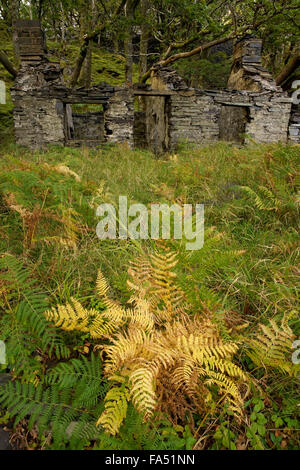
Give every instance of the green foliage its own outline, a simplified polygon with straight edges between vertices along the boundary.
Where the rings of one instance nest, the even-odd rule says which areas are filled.
[[[187,82],[192,87],[206,89],[219,89],[226,88],[231,69],[231,64],[232,60],[230,55],[229,58],[225,52],[220,52],[216,53],[211,53],[205,57],[204,55],[199,57],[198,55],[193,58],[184,59],[174,64],[174,66],[178,72]]]
[[[43,369],[42,358],[42,353],[46,353],[51,357],[53,355],[59,359],[68,357],[69,351],[65,344],[60,334],[53,329],[45,319],[43,314],[48,305],[45,299],[45,295],[38,292],[34,287],[37,281],[30,277],[30,273],[21,263],[13,257],[8,255],[0,258],[0,281],[6,285],[7,289],[4,293],[2,305],[4,308],[5,313],[0,319],[0,325],[1,337],[6,343],[7,362],[9,367],[13,369],[16,376],[22,376],[25,380],[33,382],[37,380]],[[41,354],[35,354],[38,349]]]
[[[92,49],[92,86],[101,82],[106,82],[113,86],[120,86],[124,85],[125,79],[124,69],[125,63],[125,57],[121,54],[111,52],[103,48],[99,48],[95,44]],[[78,42],[76,41],[67,44],[62,52],[59,43],[51,41],[48,41],[48,51],[52,62],[53,61],[59,61],[61,65],[65,70],[64,74],[65,82],[68,83],[70,76],[69,70],[70,70],[75,62],[79,52]],[[134,83],[138,81],[138,68],[134,63],[133,70]]]
[[[76,410],[74,421],[81,420],[89,434],[73,443],[75,448],[132,449],[144,449],[225,448],[294,448],[299,448],[298,376],[290,377],[273,368],[260,367],[247,355],[248,345],[244,344],[235,357],[242,369],[248,371],[264,387],[264,409],[254,411],[256,403],[249,403],[245,410],[249,426],[236,424],[223,405],[217,417],[212,410],[207,416],[193,414],[194,423],[189,420],[189,432],[185,428],[187,420],[165,424],[145,424],[129,403],[127,411],[128,419],[113,438],[99,429],[94,440],[95,423],[104,409],[103,399],[108,389],[102,377],[98,353],[92,354],[95,344],[86,334],[58,331],[43,320],[43,312],[53,306],[77,298],[85,308],[91,307],[102,313],[105,304],[96,298],[94,288],[97,269],[101,267],[112,287],[112,297],[125,305],[130,295],[126,284],[129,261],[136,258],[140,251],[130,240],[98,240],[95,234],[96,223],[95,208],[102,202],[117,203],[119,194],[127,195],[129,202],[205,203],[205,242],[202,250],[187,253],[183,242],[171,240],[165,244],[179,253],[179,262],[176,267],[177,278],[192,306],[204,316],[209,315],[218,326],[224,342],[239,338],[256,338],[259,324],[268,325],[271,318],[279,325],[285,315],[294,334],[299,336],[298,297],[298,232],[299,217],[297,180],[300,152],[298,146],[252,145],[239,149],[224,142],[205,147],[182,146],[177,153],[156,161],[149,152],[131,151],[122,146],[109,147],[99,150],[50,148],[42,152],[31,152],[9,145],[2,147],[0,163],[1,205],[0,215],[1,251],[12,255],[1,256],[0,281],[0,339],[6,340],[9,370],[19,378],[20,387],[29,384],[37,386],[44,393],[70,394],[63,403]],[[68,213],[72,214],[72,223],[68,225],[48,217],[40,218],[30,248],[23,247],[28,227],[14,205],[33,213],[37,205],[61,220],[68,220]],[[47,237],[68,237],[66,228],[76,224],[76,248],[46,241]],[[55,448],[71,448],[70,438],[54,441],[49,434],[52,424],[48,421],[40,438]],[[154,243],[145,240],[139,246],[152,253]],[[29,387],[24,396],[31,407],[33,389]],[[57,424],[57,433],[64,433],[68,425]],[[257,195],[260,199],[269,211],[255,204]],[[130,419],[135,430],[130,434],[127,427]],[[7,200],[8,194],[14,194],[15,201]],[[57,171],[57,166],[63,166],[64,174]],[[248,187],[251,191],[244,191],[240,187]]]
[[[106,433],[101,433],[97,447],[100,450],[191,450],[195,442],[188,425],[184,429],[180,426],[174,426],[166,419],[163,420],[157,416],[152,423],[144,423],[143,418],[132,405],[129,405],[125,421],[121,427],[117,436],[113,436]]]
[[[230,450],[237,450],[235,442],[237,437],[236,434],[226,427],[226,423],[222,423],[222,424],[217,430],[214,435],[215,442],[212,449],[217,450],[223,448]]]
[[[83,355],[80,359],[72,359],[68,362],[61,362],[56,367],[49,369],[45,377],[45,382],[50,385],[58,385],[61,389],[69,388],[74,390],[73,400],[74,406],[83,407],[87,407],[89,410],[96,406],[98,398],[103,398],[107,388],[103,380],[102,373],[102,366],[101,361],[98,355],[92,354],[89,359]]]
[[[29,415],[28,428],[29,430],[36,426],[40,437],[44,434],[51,433],[52,443],[52,449],[63,449],[69,447],[73,449],[83,448],[88,444],[91,439],[97,438],[98,432],[93,422],[93,417],[92,413],[88,411],[86,406],[80,408],[73,401],[72,388],[64,388],[56,386],[45,388],[40,384],[35,386],[31,384],[23,384],[17,381],[13,383],[10,383],[0,390],[0,401],[3,406],[9,409],[9,414],[14,417],[15,425]]]

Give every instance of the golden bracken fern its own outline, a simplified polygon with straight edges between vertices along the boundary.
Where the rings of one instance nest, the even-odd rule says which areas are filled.
[[[240,340],[224,339],[217,324],[213,322],[213,316],[207,311],[195,311],[188,303],[182,290],[177,287],[175,269],[177,262],[176,253],[165,249],[162,253],[140,258],[130,265],[128,285],[132,293],[125,307],[109,297],[109,286],[101,271],[99,270],[96,284],[97,292],[106,308],[104,311],[88,310],[75,300],[65,306],[59,306],[47,312],[46,316],[55,326],[68,330],[76,330],[89,333],[92,339],[108,339],[108,342],[95,345],[95,349],[100,349],[104,362],[104,372],[110,384],[110,389],[105,399],[105,409],[96,423],[113,435],[117,433],[126,415],[129,400],[147,421],[155,412],[167,412],[170,418],[174,421],[188,413],[205,413],[214,412],[218,406],[227,405],[237,419],[241,419],[244,412],[244,400],[249,391],[252,380],[235,361],[234,357],[238,350]],[[271,322],[270,327],[262,326],[263,335],[259,335],[255,340],[250,340],[248,345],[249,355],[256,364],[265,364],[286,370],[284,355],[291,345],[292,335],[287,325],[277,326],[275,322]]]
[[[239,366],[233,362],[233,357],[239,346],[233,342],[224,342],[219,333],[218,328],[212,321],[198,312],[192,313],[181,289],[177,287],[174,269],[177,263],[176,253],[165,249],[163,252],[139,259],[130,268],[128,285],[132,292],[126,308],[108,296],[109,287],[101,271],[99,271],[96,284],[97,292],[106,308],[101,312],[94,309],[88,310],[75,300],[65,306],[59,306],[46,313],[47,318],[56,326],[68,330],[76,330],[89,333],[92,339],[109,338],[109,343],[95,346],[101,349],[104,360],[104,373],[112,385],[105,399],[105,409],[98,421],[99,425],[112,434],[116,434],[126,415],[127,405],[129,399],[139,412],[148,420],[155,411],[163,410],[166,404],[162,404],[162,396],[174,397],[167,402],[170,408],[169,412],[176,420],[176,414],[184,414],[185,404],[179,400],[184,394],[195,411],[214,409],[217,402],[227,402],[236,416],[240,417],[243,412],[243,397],[248,388],[249,379]]]

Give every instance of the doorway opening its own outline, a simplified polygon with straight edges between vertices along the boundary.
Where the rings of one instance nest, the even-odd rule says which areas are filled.
[[[224,141],[242,144],[245,142],[246,127],[250,120],[250,112],[249,107],[245,106],[233,105],[222,105],[221,109],[220,118],[220,130],[219,139]]]

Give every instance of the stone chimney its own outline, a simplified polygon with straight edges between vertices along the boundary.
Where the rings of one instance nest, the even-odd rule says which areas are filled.
[[[238,63],[242,65],[252,64],[261,65],[262,43],[261,39],[252,38],[248,38],[238,42],[235,44],[233,56],[234,63]]]
[[[262,65],[262,40],[253,37],[249,37],[235,43],[233,58],[233,63],[230,76],[227,85],[229,89],[253,91],[255,92],[270,91],[281,91],[280,87],[277,87],[275,81],[267,70]]]
[[[44,33],[42,32],[40,22],[36,20],[19,20],[16,22],[16,26],[18,37],[18,44],[19,48],[21,65],[32,65],[44,61],[46,58],[46,46]]]

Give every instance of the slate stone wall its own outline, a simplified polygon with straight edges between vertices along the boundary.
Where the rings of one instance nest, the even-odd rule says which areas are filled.
[[[18,102],[14,109],[14,122],[16,142],[20,145],[32,148],[42,147],[50,144],[55,145],[64,145],[65,140],[64,129],[64,122],[62,117],[57,112],[57,100],[53,99],[46,99],[36,98],[29,93],[18,100]]]
[[[64,119],[63,114],[59,113],[59,101],[53,96],[44,96],[41,91],[49,88],[49,83],[53,80],[57,84],[61,84],[61,80],[60,72],[55,64],[50,64],[43,62],[36,65],[30,65],[22,66],[11,90],[11,94],[14,105],[13,114],[16,143],[31,148],[41,147],[49,144],[58,145],[64,145],[65,140],[64,123]]]
[[[247,141],[247,137],[242,138],[241,134],[245,134],[259,143],[287,142],[289,124],[291,108],[291,100],[280,93],[254,93],[242,91],[225,91],[219,92],[195,90],[193,96],[179,94],[170,96],[169,135],[170,148],[174,149],[180,141],[185,140],[199,144],[204,144],[222,140],[226,140],[241,143]],[[236,116],[240,115],[239,119],[245,119],[243,127]],[[227,135],[223,130],[227,127]],[[236,113],[233,108],[237,108]]]
[[[131,90],[128,88],[115,88],[114,93],[109,100],[104,115],[104,127],[107,142],[116,143],[122,143],[127,142],[130,148],[133,148],[134,140],[133,135],[134,113],[134,97]]]
[[[171,149],[175,149],[180,141],[186,141],[194,143],[207,143],[217,141],[219,136],[219,124],[218,124],[221,108],[215,101],[213,97],[202,93],[192,95],[178,94],[170,96],[168,128],[169,140],[169,145]]]
[[[82,141],[86,144],[96,145],[100,142],[128,142],[129,147],[133,147],[133,125],[134,115],[133,104],[134,98],[130,89],[124,88],[115,88],[105,84],[100,84],[90,89],[68,89],[64,84],[61,70],[58,64],[48,63],[46,59],[36,64],[28,64],[22,66],[11,90],[11,94],[14,105],[14,123],[16,143],[32,148],[45,146],[49,144],[58,145],[72,144],[66,107],[71,104],[103,104],[104,112],[101,117],[96,113],[89,113],[84,117],[75,114],[72,116],[73,144],[77,145]]]
[[[299,107],[294,106],[291,113],[291,99],[276,84],[268,72],[261,65],[261,41],[254,38],[235,44],[234,61],[228,90],[217,91],[190,89],[173,68],[158,69],[152,73],[151,86],[131,88],[112,87],[104,83],[90,88],[68,89],[64,84],[62,72],[58,64],[49,62],[45,54],[44,38],[38,22],[22,21],[17,24],[21,43],[21,67],[11,91],[12,99],[14,103],[14,118],[15,134],[17,143],[31,148],[44,146],[49,144],[62,145],[70,145],[82,142],[86,145],[101,142],[122,143],[127,142],[129,146],[147,146],[157,154],[173,149],[183,140],[199,144],[204,144],[217,141],[221,139],[241,143],[247,142],[247,135],[258,143],[287,142],[288,138],[292,142],[300,143],[300,116]],[[103,104],[104,114],[90,113],[83,116],[72,114],[70,104]],[[134,96],[143,96],[144,112],[134,116]]]

